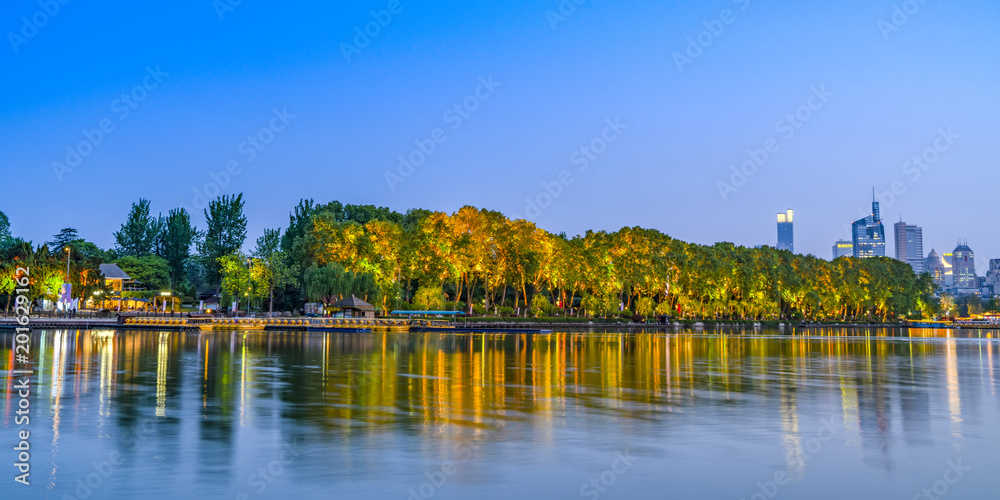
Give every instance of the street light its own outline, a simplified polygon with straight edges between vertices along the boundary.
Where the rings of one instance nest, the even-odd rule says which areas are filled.
[[[248,318],[250,314],[250,305],[249,292],[252,291],[252,259],[248,257],[247,259],[248,269],[248,290],[246,293],[247,298],[248,314]]]
[[[67,255],[66,264],[66,274],[65,283],[68,284],[70,283],[70,265],[71,247],[67,245],[64,249]],[[72,299],[68,297],[69,302],[65,305],[67,312]]]
[[[71,251],[71,247],[67,246],[63,249],[67,253],[66,270],[66,282],[69,282],[69,276],[70,270],[69,272],[70,261]]]

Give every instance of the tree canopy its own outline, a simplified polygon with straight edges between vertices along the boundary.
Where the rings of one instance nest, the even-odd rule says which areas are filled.
[[[141,198],[133,204],[125,222],[121,226],[120,230],[114,233],[116,245],[116,252],[121,256],[141,257],[153,254],[156,248],[157,240],[161,230],[159,219],[152,216],[150,212],[150,201]]]

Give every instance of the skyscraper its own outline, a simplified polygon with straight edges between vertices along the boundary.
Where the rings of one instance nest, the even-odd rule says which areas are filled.
[[[955,288],[973,289],[978,287],[978,278],[976,274],[974,258],[974,253],[964,241],[954,250],[952,259],[954,282]]]
[[[777,213],[777,250],[786,250],[794,253],[793,215],[793,210],[789,209],[784,213]]]
[[[840,257],[849,257],[853,256],[853,244],[851,241],[843,240],[838,240],[833,246],[833,258],[834,260]]]
[[[884,227],[880,217],[879,203],[873,197],[872,208],[872,214],[856,221],[852,225],[853,249],[853,256],[857,258],[869,258],[877,256],[885,257],[885,240]]]
[[[901,220],[894,225],[895,233],[895,245],[896,259],[901,261],[908,262],[917,274],[924,272],[924,264],[922,238],[922,228],[914,225],[908,225]]]

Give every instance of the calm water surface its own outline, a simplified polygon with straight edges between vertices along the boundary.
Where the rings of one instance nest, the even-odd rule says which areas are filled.
[[[783,335],[777,331],[753,334],[706,332],[568,332],[540,335],[376,333],[358,334],[283,332],[225,333],[117,333],[106,331],[46,331],[33,334],[37,370],[31,402],[32,486],[14,484],[15,467],[4,466],[0,498],[183,498],[545,499],[834,498],[1000,498],[997,459],[1000,455],[1000,343],[990,331],[820,330]],[[0,440],[9,451],[15,442],[13,378],[4,378]],[[8,371],[14,359],[11,334],[1,333],[0,364]],[[14,452],[4,451],[0,463],[13,463]]]

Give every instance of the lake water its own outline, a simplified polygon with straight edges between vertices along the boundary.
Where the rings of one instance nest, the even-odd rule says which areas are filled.
[[[545,335],[261,332],[245,333],[115,333],[108,331],[36,331],[32,340],[37,371],[31,401],[31,487],[14,483],[16,468],[7,464],[0,482],[0,498],[89,498],[196,499],[205,498],[522,499],[667,499],[1000,498],[996,460],[1000,446],[1000,342],[995,331],[831,330],[783,332],[558,332]],[[0,431],[0,463],[11,464],[15,458],[17,398],[13,379],[6,377]],[[0,332],[0,364],[8,371],[14,359],[12,334]]]

